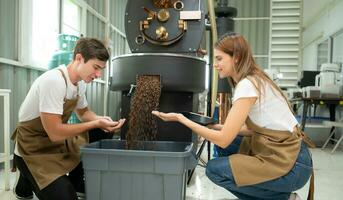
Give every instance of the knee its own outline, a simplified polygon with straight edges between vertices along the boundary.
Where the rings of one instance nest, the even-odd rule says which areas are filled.
[[[222,186],[228,189],[232,186],[230,185],[235,185],[235,184],[231,170],[231,169],[228,163],[228,159],[226,158],[216,158],[218,159],[213,159],[208,162],[207,165],[206,170],[206,174],[209,179],[216,184],[220,186]]]
[[[206,172],[205,172],[207,177],[211,180],[213,180],[215,176],[219,176],[216,174],[218,174],[217,169],[216,171],[215,166],[213,160],[209,160],[206,167]]]
[[[219,161],[219,159],[213,159],[209,161],[208,161],[206,169],[206,175],[209,179],[215,183],[221,182],[224,177],[224,169],[221,169]]]

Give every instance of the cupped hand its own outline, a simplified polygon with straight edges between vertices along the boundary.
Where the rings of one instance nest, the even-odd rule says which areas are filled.
[[[152,111],[152,114],[160,118],[164,121],[178,121],[181,119],[179,118],[183,116],[183,115],[179,113],[165,113],[157,111]]]
[[[113,122],[112,118],[108,116],[97,116],[97,119],[107,119],[109,121]]]
[[[114,128],[113,132],[114,131],[117,131],[122,127],[126,120],[127,119],[119,119],[121,120],[117,121],[118,123]]]
[[[98,128],[99,128],[105,131],[106,132],[111,132],[119,130],[121,128],[125,121],[125,119],[121,119],[118,121],[113,121],[106,118],[100,118],[96,120],[97,122]]]

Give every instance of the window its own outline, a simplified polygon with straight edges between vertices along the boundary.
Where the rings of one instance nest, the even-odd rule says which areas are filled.
[[[24,12],[27,12],[31,17],[23,17],[23,33],[25,34],[22,39],[23,47],[21,51],[22,59],[24,63],[35,67],[43,68],[47,68],[54,54],[59,48],[57,39],[59,34],[62,33],[70,35],[80,36],[81,25],[81,8],[75,4],[73,0],[52,0],[48,1],[44,0],[30,0],[26,1],[22,1]],[[60,13],[62,13],[62,17],[60,22]],[[63,5],[59,5],[61,1]]]
[[[318,44],[317,51],[317,70],[320,71],[321,65],[324,63],[329,63],[330,61],[330,38],[329,38]]]
[[[341,30],[341,31],[334,35],[333,38],[333,50],[332,55],[333,53],[332,62],[335,63],[342,65],[343,61],[343,30]]]
[[[80,31],[81,8],[70,0],[65,0],[63,1],[63,5],[62,29],[62,33],[76,36],[80,36],[81,29]]]
[[[56,47],[56,39],[59,32],[59,5],[59,0],[52,0],[48,1],[44,0],[33,0],[32,3],[32,17],[31,46],[30,50],[31,54],[30,58],[31,64],[37,67],[42,67],[46,68],[47,64],[51,57]]]

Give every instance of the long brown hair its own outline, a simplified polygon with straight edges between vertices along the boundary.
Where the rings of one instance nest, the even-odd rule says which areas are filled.
[[[261,96],[262,91],[264,91],[266,83],[269,83],[275,91],[277,91],[285,100],[290,107],[290,104],[287,98],[282,91],[269,77],[257,64],[253,56],[251,49],[249,45],[243,36],[236,34],[231,32],[226,34],[219,38],[215,45],[215,48],[224,52],[237,60],[237,62],[234,67],[234,71],[237,76],[237,82],[230,80],[231,83],[235,86],[240,81],[245,78],[249,79],[253,84],[257,90],[259,97],[260,102]]]

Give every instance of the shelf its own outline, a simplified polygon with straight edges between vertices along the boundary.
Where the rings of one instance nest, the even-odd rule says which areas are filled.
[[[306,122],[305,128],[330,128],[330,126],[327,126],[321,123],[316,123]]]
[[[274,20],[272,21],[271,22],[271,23],[276,24],[281,24],[296,23],[300,23],[300,21],[298,20]]]
[[[299,41],[292,42],[288,41],[286,42],[271,42],[272,45],[280,45],[285,44],[286,45],[290,44],[299,45]]]
[[[271,62],[271,67],[276,66],[297,66],[300,64],[296,63],[275,63]]]
[[[297,52],[300,50],[298,49],[289,49],[285,48],[283,49],[271,49],[271,52]]]
[[[272,38],[298,38],[301,36],[297,35],[272,35]]]
[[[299,2],[300,4],[300,0],[272,0],[272,3],[277,2]]]
[[[301,28],[297,27],[279,27],[277,28],[272,28],[272,31],[281,31],[279,30],[290,31],[298,30]]]
[[[300,7],[298,6],[273,6],[272,9],[275,10],[281,10],[296,9],[300,9]]]
[[[300,57],[298,55],[292,56],[286,56],[288,55],[282,56],[277,56],[273,55],[275,56],[271,56],[271,59],[297,59]]]
[[[298,80],[298,77],[281,77],[283,78],[278,78],[281,80]]]
[[[295,84],[297,83],[291,84],[289,84],[277,83],[279,87],[288,88],[294,88],[299,87]]]
[[[300,13],[289,13],[283,14],[285,13],[281,13],[279,14],[275,13],[271,15],[272,19],[274,17],[291,17],[295,16],[299,17],[300,15]]]
[[[278,70],[282,73],[298,73],[298,70],[296,69],[280,69]]]

